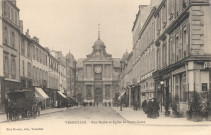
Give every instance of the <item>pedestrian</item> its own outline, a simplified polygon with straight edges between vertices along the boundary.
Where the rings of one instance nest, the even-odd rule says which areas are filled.
[[[8,102],[9,99],[5,100],[5,111],[7,119],[8,122],[9,118],[9,110],[8,112],[9,108],[8,110],[8,104],[9,100]]]
[[[156,118],[159,117],[159,112],[158,112],[160,108],[158,103],[155,97],[154,99],[153,97],[152,102],[152,118]]]
[[[147,113],[147,100],[144,100],[142,103],[142,107],[144,112],[145,112],[146,115]]]
[[[36,118],[37,110],[37,103],[35,101],[32,106],[32,112],[33,118]]]
[[[98,103],[97,101],[97,105],[98,107]]]
[[[42,101],[38,102],[37,107],[37,115],[40,116],[40,114],[42,102],[40,102]]]
[[[7,112],[8,110],[9,120],[12,120],[13,116],[13,109],[14,111],[13,101],[10,99],[8,99],[8,108]]]
[[[152,99],[149,99],[149,102],[147,104],[147,116],[148,118],[152,118],[152,106],[153,108],[152,103]]]

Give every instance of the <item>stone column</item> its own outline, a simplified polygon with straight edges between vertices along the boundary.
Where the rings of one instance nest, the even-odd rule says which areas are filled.
[[[94,85],[92,85],[92,97],[93,103],[95,98],[94,91]]]
[[[91,72],[92,76],[93,81],[94,79],[94,66],[95,65],[91,64],[92,66],[92,70]]]

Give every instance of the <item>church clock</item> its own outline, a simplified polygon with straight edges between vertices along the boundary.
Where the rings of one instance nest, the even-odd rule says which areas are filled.
[[[100,66],[96,66],[95,69],[96,74],[97,73],[101,73],[102,71],[102,67]]]

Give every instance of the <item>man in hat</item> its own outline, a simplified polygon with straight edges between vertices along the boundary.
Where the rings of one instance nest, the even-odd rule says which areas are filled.
[[[147,117],[150,118],[152,117],[152,109],[153,105],[152,107],[153,102],[152,104],[152,99],[149,99],[149,102],[147,104]]]
[[[152,118],[156,118],[159,117],[159,112],[158,112],[160,108],[158,103],[155,97],[154,99],[153,97],[152,102]]]

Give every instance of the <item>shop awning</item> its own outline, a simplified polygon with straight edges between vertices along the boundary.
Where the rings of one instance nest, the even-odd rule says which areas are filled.
[[[39,96],[35,93],[34,93],[36,98],[39,98]]]
[[[122,90],[120,93],[120,97],[119,95],[118,100],[120,100],[126,92],[126,90]]]
[[[67,98],[61,91],[57,91],[59,95],[63,97],[63,98]]]
[[[40,97],[38,98],[45,99],[49,98],[47,94],[42,90],[42,88],[35,87],[35,94],[36,94]]]

